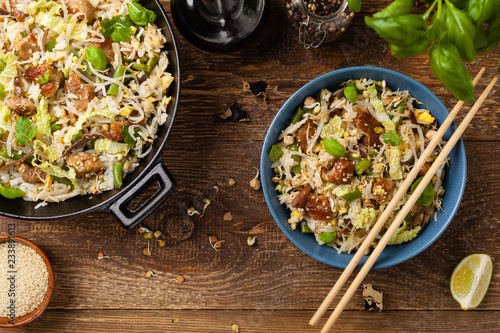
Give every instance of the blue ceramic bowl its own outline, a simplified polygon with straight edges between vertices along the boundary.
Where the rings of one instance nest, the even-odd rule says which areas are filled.
[[[369,78],[380,81],[384,79],[392,90],[408,90],[412,96],[422,103],[419,108],[429,109],[440,125],[449,114],[447,109],[443,104],[432,92],[419,82],[403,74],[387,69],[375,67],[352,67],[331,72],[319,77],[305,85],[292,95],[279,111],[269,128],[263,147],[261,157],[261,175],[263,191],[269,208],[276,222],[289,239],[304,252],[313,258],[329,265],[345,269],[354,254],[340,254],[332,247],[318,245],[315,238],[310,234],[302,234],[299,229],[292,230],[288,222],[290,211],[283,205],[279,203],[272,178],[274,175],[268,155],[271,146],[276,143],[280,132],[289,125],[292,116],[297,107],[302,105],[305,98],[314,95],[323,88],[327,88],[331,91],[335,91],[341,83],[350,79]],[[450,223],[458,208],[464,191],[466,180],[466,159],[463,141],[460,140],[450,154],[451,160],[447,169],[444,182],[445,194],[443,204],[443,211],[439,211],[437,215],[438,221],[432,219],[416,239],[408,244],[388,246],[384,249],[373,268],[385,268],[398,264],[415,256],[427,248],[437,239]],[[448,139],[456,128],[454,122],[444,137]],[[368,256],[363,256],[358,268],[367,260]]]

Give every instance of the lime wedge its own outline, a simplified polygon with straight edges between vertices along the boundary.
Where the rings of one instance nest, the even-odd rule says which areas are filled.
[[[492,262],[490,256],[485,254],[473,254],[464,258],[456,267],[452,274],[450,284],[451,293],[454,298],[460,305],[463,310],[471,309],[476,307],[480,304],[486,293],[489,285],[492,274]]]

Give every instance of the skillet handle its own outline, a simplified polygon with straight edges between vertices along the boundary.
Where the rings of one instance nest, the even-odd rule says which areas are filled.
[[[141,180],[137,183],[135,187],[131,189],[122,196],[114,203],[108,209],[119,219],[123,226],[129,229],[137,225],[147,217],[172,194],[176,186],[175,180],[169,172],[163,162],[159,162],[155,167],[145,174]],[[135,210],[131,211],[128,207],[129,204],[155,182],[158,182],[158,189],[148,200]]]

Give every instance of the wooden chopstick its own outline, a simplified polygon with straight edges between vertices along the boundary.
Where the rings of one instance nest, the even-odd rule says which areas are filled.
[[[356,277],[344,295],[321,331],[321,333],[325,333],[329,331],[342,312],[345,307],[371,268],[402,222],[439,168],[445,160],[466,129],[497,81],[495,76],[481,95],[444,147],[405,205],[404,205],[387,231],[375,248],[373,252],[365,263]]]
[[[441,125],[423,153],[398,190],[364,241],[354,255],[350,262],[336,282],[327,296],[309,322],[310,325],[315,326],[319,321],[335,298],[340,290],[354,270],[363,256],[367,251],[389,217],[394,210],[401,199],[413,182],[420,170],[441,140],[447,130],[452,123],[464,103],[463,101],[458,101],[456,105]],[[484,66],[476,76],[473,81],[474,87],[485,71]]]

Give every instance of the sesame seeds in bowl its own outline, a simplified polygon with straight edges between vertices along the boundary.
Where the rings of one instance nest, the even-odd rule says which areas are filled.
[[[15,327],[24,325],[36,319],[44,310],[48,304],[52,295],[54,284],[54,276],[52,268],[48,259],[41,249],[30,241],[22,237],[2,235],[0,237],[0,327]]]

